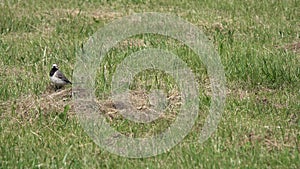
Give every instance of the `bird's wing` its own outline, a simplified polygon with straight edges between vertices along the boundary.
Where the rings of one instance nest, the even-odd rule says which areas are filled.
[[[58,78],[68,83],[72,84],[65,76],[63,73],[58,70],[57,70],[56,74]]]

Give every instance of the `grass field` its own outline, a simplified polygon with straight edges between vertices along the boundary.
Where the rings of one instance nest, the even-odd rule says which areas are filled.
[[[0,144],[0,168],[300,168],[300,2],[296,0],[276,1],[240,1],[190,1],[174,2],[170,0],[149,1],[133,0],[128,2],[118,1],[69,1],[47,2],[35,0],[31,1],[0,1]],[[209,84],[205,66],[198,60],[194,60],[194,55],[187,47],[172,39],[155,35],[145,35],[132,38],[110,51],[104,62],[99,67],[96,91],[106,95],[110,90],[111,76],[120,62],[129,54],[147,47],[167,49],[180,56],[194,72],[200,87],[201,106],[197,123],[185,139],[168,152],[154,157],[137,159],[125,158],[112,154],[96,145],[83,129],[75,115],[73,102],[69,96],[70,86],[60,92],[52,91],[48,75],[53,63],[57,63],[65,74],[71,81],[76,59],[76,53],[93,33],[115,19],[139,12],[159,12],[177,15],[197,26],[211,39],[222,60],[227,81],[227,94],[225,110],[216,132],[203,144],[198,143],[199,133],[207,115],[210,103]],[[173,112],[153,123],[143,126],[122,119],[106,102],[106,112],[114,111],[114,116],[109,116],[112,125],[120,131],[138,136],[161,131],[172,122]],[[146,73],[135,78],[135,83],[131,88],[140,90],[158,87],[172,92],[177,88],[171,78],[159,72]]]

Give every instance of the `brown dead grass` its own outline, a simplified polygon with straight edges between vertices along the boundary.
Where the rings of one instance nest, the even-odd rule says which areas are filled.
[[[96,19],[106,20],[110,20],[118,18],[125,15],[119,12],[99,10],[86,11],[82,11],[78,9],[71,10],[69,9],[61,9],[58,11],[61,11],[65,13],[67,13],[75,17],[76,16],[82,15]]]
[[[65,108],[68,104],[71,108],[72,110],[73,106],[71,102],[71,89],[65,89],[58,92],[52,92],[53,90],[53,86],[49,85],[46,90],[43,94],[39,96],[32,94],[31,94],[24,96],[12,101],[11,100],[4,103],[2,103],[2,108],[7,112],[14,112],[19,116],[28,120],[31,121],[38,117],[40,113],[49,114],[47,113],[54,112],[63,112]]]
[[[279,49],[284,49],[282,50],[293,52],[297,54],[300,54],[300,42],[293,42],[295,43],[290,43],[280,47],[276,47]]]
[[[66,109],[68,114],[71,117],[75,115],[75,110],[74,103],[72,97],[72,88],[66,88],[58,91],[54,91],[54,87],[51,85],[49,85],[43,94],[39,95],[39,96],[31,94],[24,96],[20,97],[19,99],[7,101],[8,102],[1,103],[0,107],[7,115],[11,112],[15,112],[18,116],[31,122],[37,119],[41,114],[46,115],[57,112],[64,112]],[[118,112],[122,110],[123,107],[117,106],[120,104],[115,102],[110,99],[105,100],[95,100],[101,113],[103,113],[109,121],[113,121],[116,118],[118,118],[122,115]],[[152,105],[149,104],[148,97],[146,91],[140,90],[130,92],[130,102],[133,106],[138,112],[147,113]],[[165,108],[169,111],[174,111],[181,105],[180,101],[180,96],[178,92],[174,90],[168,94],[167,98],[169,105]],[[171,113],[173,115],[165,116],[160,117],[162,118],[171,118],[175,115]]]
[[[281,151],[282,150],[285,148],[295,148],[295,145],[297,145],[297,136],[291,133],[296,131],[291,131],[286,133],[283,137],[284,138],[276,138],[274,132],[275,129],[270,128],[265,132],[267,133],[257,133],[253,131],[246,135],[244,137],[240,142],[239,146],[244,146],[247,144],[252,145],[250,146],[255,147],[257,143],[258,144],[263,144],[265,148],[266,147],[268,151],[279,150]],[[298,146],[298,151],[300,151],[300,149]]]

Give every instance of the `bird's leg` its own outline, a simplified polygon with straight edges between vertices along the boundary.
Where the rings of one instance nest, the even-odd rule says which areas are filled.
[[[55,92],[56,92],[61,89],[61,86],[55,85]]]

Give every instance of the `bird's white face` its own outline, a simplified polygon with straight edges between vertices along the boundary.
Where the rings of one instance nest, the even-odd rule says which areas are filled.
[[[53,64],[52,67],[54,67],[58,68],[58,65],[57,64]]]

